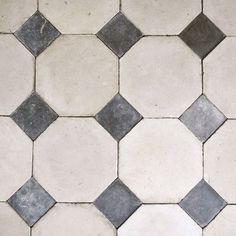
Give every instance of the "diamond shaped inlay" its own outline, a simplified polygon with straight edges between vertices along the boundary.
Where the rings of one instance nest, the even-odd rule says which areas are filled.
[[[37,56],[47,48],[60,34],[60,32],[44,17],[41,13],[37,11],[34,15],[27,20],[15,33],[15,35],[29,50],[35,56]]]
[[[124,137],[142,118],[142,116],[124,99],[121,95],[117,94],[96,116],[96,120],[118,141]]]
[[[212,22],[202,13],[201,13],[181,32],[179,36],[195,53],[199,55],[200,58],[203,58],[219,44],[225,37],[224,33]]]
[[[194,134],[200,141],[205,142],[221,125],[225,122],[226,118],[223,113],[222,113],[209,101],[205,95],[201,95],[181,116],[180,119],[187,127],[190,131],[191,130]]]
[[[34,92],[34,93],[23,102],[11,115],[11,117],[22,130],[33,140],[34,140],[44,131],[45,131],[50,124],[57,119],[58,115],[48,106],[38,94]]]
[[[226,206],[226,202],[224,200],[210,185],[205,182],[205,180],[201,180],[187,195],[179,204],[182,208],[188,214],[202,227],[204,227],[210,223],[221,210],[222,209]]]
[[[117,179],[97,198],[94,204],[117,228],[126,221],[135,210],[141,205],[141,201],[129,190],[127,186],[122,183],[119,179]]]
[[[53,207],[56,202],[55,201],[39,184],[34,178],[32,178],[26,182],[16,193],[12,195],[8,201],[9,205],[20,215],[29,226],[33,226],[49,209]]]
[[[122,57],[142,36],[142,32],[133,25],[122,13],[119,13],[114,17],[97,33],[97,37],[115,53],[118,57]]]

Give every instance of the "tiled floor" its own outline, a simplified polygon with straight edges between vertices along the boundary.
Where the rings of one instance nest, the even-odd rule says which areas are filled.
[[[0,236],[228,236],[236,236],[236,34],[236,0],[61,0],[0,0]]]

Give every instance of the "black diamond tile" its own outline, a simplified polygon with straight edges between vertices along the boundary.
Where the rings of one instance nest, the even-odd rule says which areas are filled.
[[[225,37],[224,33],[212,22],[203,14],[202,13],[196,17],[179,35],[182,40],[197,54],[198,54],[200,58],[203,58],[219,44]]]
[[[205,142],[221,125],[225,122],[226,118],[223,113],[222,113],[207,99],[205,95],[201,95],[181,116],[180,119],[186,126],[189,130],[191,130],[194,134],[200,141]]]
[[[124,99],[121,95],[117,94],[96,116],[96,120],[118,141],[124,137],[142,118],[142,116]]]
[[[45,131],[50,124],[57,119],[58,115],[49,107],[37,93],[32,93],[31,96],[26,99],[11,115],[11,117],[22,130],[33,140],[34,140],[44,131]]]
[[[55,201],[37,182],[34,178],[32,178],[26,182],[8,201],[9,205],[20,215],[29,226],[33,226],[56,202]]]
[[[115,17],[110,20],[97,34],[97,37],[104,42],[105,46],[106,45],[119,57],[123,56],[142,36],[142,32],[133,25],[122,13],[118,13]]]
[[[226,203],[216,191],[208,184],[203,180],[201,180],[187,195],[179,204],[182,208],[188,214],[202,227],[204,227],[210,223],[215,217],[226,205]]]
[[[114,226],[118,228],[141,204],[141,202],[121,181],[117,179],[97,198],[94,204],[114,225]]]
[[[49,46],[60,34],[60,33],[45,17],[41,15],[41,13],[37,11],[34,15],[27,20],[15,33],[15,35],[31,52],[34,56],[37,56]]]

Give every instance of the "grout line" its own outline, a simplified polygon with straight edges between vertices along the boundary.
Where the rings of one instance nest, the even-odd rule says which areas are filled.
[[[201,0],[201,13],[203,13],[204,3],[203,1],[205,0]]]
[[[204,167],[205,163],[204,165],[205,158],[204,153],[204,143],[202,143],[202,177],[204,180],[204,174],[205,176],[204,171]]]
[[[120,93],[120,58],[118,58],[118,93]]]
[[[178,205],[178,203],[153,203],[149,202],[151,203],[146,202],[141,204],[144,205]]]
[[[31,165],[32,163],[31,172],[31,177],[35,176],[33,175],[34,169],[34,141],[32,141],[32,161]]]
[[[93,204],[93,202],[65,202],[61,201],[60,203],[60,201],[55,204]]]
[[[39,0],[37,0],[37,11],[39,11]]]
[[[119,11],[122,11],[122,0],[119,0]]]
[[[119,178],[119,162],[120,158],[119,153],[120,155],[119,150],[119,142],[117,142],[117,178]]]
[[[33,91],[36,91],[36,56],[34,59],[34,76],[33,87]]]
[[[179,119],[179,117],[143,117],[143,119]]]
[[[203,63],[203,59],[201,59],[201,78],[202,82],[201,80],[202,86],[202,94],[204,94],[204,70]]]

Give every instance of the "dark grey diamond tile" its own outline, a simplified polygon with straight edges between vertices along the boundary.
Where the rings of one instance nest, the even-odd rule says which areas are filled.
[[[105,46],[106,45],[119,57],[123,56],[142,36],[142,32],[133,25],[122,13],[118,13],[115,17],[110,20],[97,34],[97,37],[104,42]]]
[[[31,52],[34,56],[37,56],[49,46],[60,34],[60,33],[45,17],[41,15],[41,13],[37,11],[34,15],[27,20],[15,33],[15,35]]]
[[[96,120],[118,141],[124,137],[142,118],[142,117],[124,98],[118,94],[96,115]]]
[[[33,140],[35,140],[52,122],[56,120],[58,116],[42,99],[37,93],[32,93],[31,96],[26,99],[11,115],[11,117],[22,130]]]
[[[201,95],[181,116],[180,119],[187,127],[187,128],[191,130],[200,141],[205,142],[221,125],[225,122],[226,118],[223,113],[222,113],[207,99],[205,95]]]
[[[203,14],[201,13],[180,33],[180,37],[195,53],[199,55],[200,58],[203,58],[219,44],[225,37],[224,33],[213,23]]]
[[[141,202],[121,181],[117,179],[97,198],[94,204],[117,228],[138,208],[141,204]]]
[[[222,197],[208,184],[203,180],[201,180],[187,195],[179,204],[182,208],[188,214],[202,227],[204,227],[210,223],[215,217],[226,205],[226,203]]]
[[[34,178],[32,178],[26,182],[8,201],[9,205],[20,215],[29,226],[32,226],[56,203],[54,199],[40,186]]]

